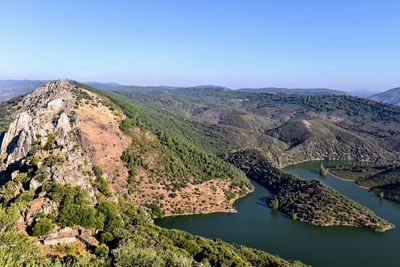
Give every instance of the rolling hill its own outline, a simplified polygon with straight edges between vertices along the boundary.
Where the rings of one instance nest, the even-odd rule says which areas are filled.
[[[251,93],[221,88],[186,89],[156,91],[151,93],[143,91],[121,91],[120,93],[135,101],[181,115],[186,119],[197,125],[207,136],[211,136],[214,141],[215,149],[222,153],[232,150],[256,147],[264,149],[270,156],[271,160],[280,166],[312,159],[334,159],[390,162],[398,160],[398,154],[400,147],[400,134],[398,130],[400,126],[400,108],[389,105],[377,103],[373,101],[345,95],[326,95],[306,96],[281,94]],[[301,122],[311,123],[312,127],[306,130]],[[293,134],[304,134],[309,136],[304,136],[297,140]]]
[[[390,104],[396,105],[400,105],[400,87],[396,87],[398,88],[394,88],[381,93],[376,94],[369,97],[369,99],[385,103]]]

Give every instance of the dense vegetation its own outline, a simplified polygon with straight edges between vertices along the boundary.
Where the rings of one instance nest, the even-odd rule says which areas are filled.
[[[273,209],[278,209],[289,216],[293,219],[312,223],[313,224],[326,226],[335,225],[347,225],[367,228],[379,231],[385,230],[389,226],[388,222],[378,217],[370,210],[347,198],[317,180],[308,181],[300,179],[295,176],[284,172],[272,166],[262,152],[255,150],[238,151],[230,155],[228,160],[244,171],[248,177],[264,186],[275,195],[268,199],[268,203]]]
[[[258,93],[281,94],[294,95],[308,96],[327,95],[347,95],[347,92],[332,89],[320,88],[312,88],[296,89],[280,88],[271,87],[267,88],[249,88],[239,89],[239,91]]]
[[[152,106],[143,104],[135,101],[131,101],[122,96],[115,94],[104,92],[107,96],[111,98],[113,102],[119,106],[128,117],[128,119],[122,124],[122,128],[126,130],[129,127],[134,126],[143,127],[153,132],[164,132],[176,138],[182,139],[202,150],[212,152],[220,152],[224,149],[202,130],[196,122],[190,120],[181,114],[180,114],[169,109],[152,107]]]
[[[240,171],[212,154],[208,154],[187,143],[164,132],[157,132],[157,140],[146,140],[134,138],[132,141],[132,147],[123,153],[122,158],[128,165],[132,175],[136,175],[138,166],[142,167],[156,176],[167,178],[180,188],[185,186],[189,182],[200,183],[215,178],[225,178],[229,177],[238,183],[238,185],[246,186],[250,185]],[[157,155],[157,161],[153,164],[147,162],[146,158]]]
[[[8,205],[0,206],[0,266],[143,266],[191,266],[196,261],[208,266],[302,266],[300,262],[290,263],[270,254],[236,245],[232,245],[218,240],[211,240],[199,237],[180,231],[163,229],[151,223],[145,211],[139,207],[121,200],[119,204],[110,202],[102,202],[94,206],[87,203],[85,194],[81,189],[67,186],[53,185],[49,192],[52,199],[60,203],[61,207],[60,213],[39,219],[33,230],[33,235],[38,236],[45,234],[54,226],[53,221],[48,217],[56,217],[55,224],[59,225],[68,224],[66,225],[76,224],[82,226],[90,226],[98,230],[98,237],[103,243],[94,251],[89,251],[100,256],[95,258],[85,251],[75,251],[71,249],[72,254],[63,258],[42,257],[36,244],[29,240],[28,236],[17,232],[16,225],[19,217],[18,208],[22,207],[20,202],[15,201]],[[86,209],[92,210],[94,216],[88,216]],[[62,218],[69,218],[74,222],[66,221]],[[77,198],[75,203],[70,202],[72,198]],[[73,211],[75,207],[79,211]],[[71,214],[77,218],[70,217]]]
[[[209,87],[162,89],[149,91],[125,88],[117,91],[133,101],[181,116],[201,130],[203,136],[209,136],[214,140],[213,151],[222,154],[234,150],[257,147],[269,152],[270,159],[280,166],[312,159],[345,159],[364,161],[394,162],[398,159],[400,148],[400,115],[400,108],[394,106],[382,104],[373,101],[345,95],[329,95],[325,94],[311,95],[300,95],[281,93],[265,93],[230,90],[226,88],[209,86]],[[302,121],[314,122],[311,132],[298,133],[297,125],[291,123]],[[290,138],[285,140],[285,135]]]

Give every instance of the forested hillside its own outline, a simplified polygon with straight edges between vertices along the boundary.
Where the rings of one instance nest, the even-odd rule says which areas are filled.
[[[307,181],[301,179],[293,175],[284,172],[276,168],[269,163],[267,158],[260,151],[254,150],[246,150],[233,153],[228,157],[228,161],[244,171],[249,178],[264,186],[275,195],[268,199],[267,203],[272,209],[276,209],[281,211],[295,220],[305,221],[317,225],[326,226],[339,225],[354,226],[372,229],[376,231],[384,231],[392,229],[392,225],[375,215],[372,211],[345,197],[317,180]]]
[[[395,129],[400,129],[400,108],[393,106],[355,97],[342,95],[322,95],[310,96],[279,94],[255,93],[247,93],[243,91],[235,91],[224,88],[192,88],[169,90],[162,90],[150,92],[144,91],[122,90],[118,92],[126,96],[134,101],[160,108],[164,111],[178,114],[194,124],[217,143],[213,146],[215,151],[224,152],[237,149],[257,147],[262,148],[268,153],[271,160],[280,166],[312,159],[336,159],[387,162],[394,162],[398,160],[400,147],[400,132]],[[294,136],[302,133],[304,136]]]
[[[330,170],[333,174],[338,176],[344,179],[355,181],[358,185],[369,188],[371,190],[376,193],[379,197],[388,199],[393,201],[400,202],[400,166],[397,164],[381,165],[374,163],[367,164],[365,163],[360,163],[349,166],[339,166]]]

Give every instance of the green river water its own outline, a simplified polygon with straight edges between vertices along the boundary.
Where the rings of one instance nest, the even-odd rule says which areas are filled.
[[[254,183],[255,191],[244,198],[237,201],[234,205],[238,212],[232,214],[220,213],[204,215],[182,216],[164,218],[156,221],[157,225],[168,228],[179,229],[198,235],[211,238],[218,238],[228,242],[232,242],[266,251],[288,259],[297,259],[314,266],[400,266],[400,229],[384,233],[378,233],[368,230],[346,227],[320,227],[294,221],[281,213],[270,209],[265,204],[265,198],[271,195],[265,188]],[[286,171],[297,175],[304,179],[320,179],[326,184],[352,199],[370,208],[378,215],[400,227],[400,204],[378,198],[367,190],[356,186],[353,182],[345,181],[332,176],[320,177],[319,168],[321,162],[326,166],[337,163],[330,161],[315,161],[288,166]]]

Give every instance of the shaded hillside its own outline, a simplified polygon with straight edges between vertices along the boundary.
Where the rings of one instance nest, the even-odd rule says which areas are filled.
[[[233,211],[232,205],[237,198],[245,195],[253,188],[239,171],[207,151],[212,150],[212,141],[188,121],[178,119],[179,115],[169,112],[161,112],[155,109],[133,103],[114,95],[109,95],[113,100],[127,115],[127,119],[122,122],[121,127],[132,139],[132,146],[125,151],[122,157],[129,169],[128,187],[130,195],[134,196],[136,201],[140,203],[154,205],[167,215],[176,214],[184,214],[203,213],[219,211]]]
[[[393,201],[400,202],[400,167],[397,165],[376,165],[362,164],[358,164],[355,166],[343,166],[339,168],[332,169],[331,172],[336,175],[342,178],[351,180],[355,181],[358,185],[369,188],[381,197],[388,199]]]
[[[396,88],[395,88],[370,96],[369,99],[385,103],[390,104],[396,105],[400,105],[400,87]]]
[[[228,160],[236,166],[244,171],[249,178],[259,183],[272,192],[274,196],[268,199],[267,202],[271,208],[279,210],[289,216],[294,220],[298,220],[317,225],[326,226],[341,225],[362,227],[379,231],[384,231],[392,229],[392,225],[375,215],[372,211],[349,199],[317,180],[308,181],[300,179],[294,175],[288,174],[274,167],[269,163],[267,158],[260,152],[256,150],[247,150],[233,153],[229,156]]]
[[[151,178],[158,179],[164,184],[175,163],[176,172],[174,177],[187,178],[176,191],[177,197],[186,186],[186,182],[200,184],[213,178],[232,183],[229,193],[234,193],[241,183],[245,187],[247,181],[240,171],[219,159],[191,147],[186,143],[173,139],[171,144],[167,134],[149,132],[148,128],[134,124],[135,120],[131,112],[126,114],[108,98],[89,87],[67,80],[49,82],[23,98],[9,103],[20,107],[9,113],[15,118],[8,127],[1,141],[1,160],[0,173],[2,184],[0,191],[0,230],[0,265],[10,266],[190,266],[202,264],[216,266],[303,266],[299,262],[292,263],[267,253],[227,243],[194,236],[180,231],[161,229],[153,224],[152,217],[160,215],[159,201],[152,205],[144,205],[143,200],[132,201],[131,195],[138,196],[137,192],[129,192],[125,186],[127,182],[134,187],[141,187],[140,178],[132,173],[147,164],[152,173]],[[154,153],[152,162],[146,162],[146,149],[158,152],[162,159],[158,164]],[[139,129],[144,135],[144,140],[135,135]],[[154,195],[148,195],[146,203],[153,199]],[[204,194],[195,190],[193,197]],[[210,194],[206,196],[214,199],[217,194]],[[222,192],[223,200],[227,199],[226,192]],[[171,168],[163,171],[162,167]],[[151,185],[157,186],[152,180]],[[235,195],[229,195],[233,200]]]

